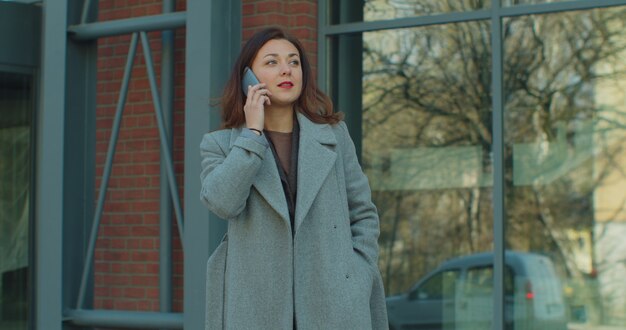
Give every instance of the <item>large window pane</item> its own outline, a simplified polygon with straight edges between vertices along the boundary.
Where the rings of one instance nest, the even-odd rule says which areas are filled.
[[[557,277],[560,283],[557,287],[531,281],[529,292],[536,323],[533,329],[554,329],[555,325],[548,323],[564,316],[570,324],[581,323],[591,329],[601,326],[626,327],[626,319],[626,214],[626,44],[625,7],[505,19],[503,29],[505,36],[504,59],[506,174],[506,209],[507,217],[506,244],[510,249],[535,252],[549,257],[550,261],[532,267],[532,272],[540,272],[543,279]],[[540,292],[554,290],[542,298]],[[519,318],[517,325],[530,320]]]
[[[27,329],[28,295],[29,239],[29,202],[31,178],[31,133],[33,101],[32,96],[32,78],[28,75],[0,72],[0,329]]]
[[[331,24],[335,24],[365,21],[387,20],[401,18],[432,15],[455,12],[463,12],[487,9],[491,7],[491,0],[370,0],[366,1],[358,0],[344,0],[340,1],[328,1],[332,9]]]
[[[491,124],[491,62],[490,31],[488,22],[479,21],[422,28],[369,32],[362,35],[362,48],[348,42],[350,49],[362,49],[362,162],[373,189],[373,197],[381,216],[380,265],[387,295],[400,295],[389,312],[397,325],[420,327],[430,325],[461,328],[468,320],[461,310],[465,307],[455,301],[467,301],[462,292],[450,285],[463,285],[455,280],[446,282],[438,293],[432,293],[433,286],[420,284],[429,273],[446,271],[443,262],[454,257],[492,250],[493,234],[491,192]],[[421,308],[428,317],[421,318],[414,315],[409,319],[397,315],[393,310],[403,310],[427,297],[437,297],[437,303]],[[440,298],[451,292],[455,295],[443,305]],[[491,319],[490,313],[483,315],[487,320]],[[345,94],[338,93],[339,100]],[[439,314],[437,321],[431,318]]]

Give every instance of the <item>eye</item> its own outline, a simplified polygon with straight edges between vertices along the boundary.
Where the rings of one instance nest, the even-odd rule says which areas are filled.
[[[289,62],[293,65],[296,66],[300,65],[300,61],[298,60],[293,60]]]
[[[277,64],[277,61],[273,59],[269,60],[265,63],[268,65],[273,65]]]

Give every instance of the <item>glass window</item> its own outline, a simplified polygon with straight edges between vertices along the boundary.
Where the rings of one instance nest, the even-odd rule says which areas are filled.
[[[624,315],[626,308],[626,269],[623,262],[626,256],[626,118],[626,6],[602,9],[510,18],[503,20],[504,44],[505,136],[506,178],[506,245],[512,249],[535,252],[549,257],[549,262],[538,263],[532,268],[541,281],[530,281],[525,289],[533,303],[529,315],[534,315],[535,328],[556,328],[546,322],[556,322],[565,317],[569,323],[584,323],[590,326],[626,326]],[[560,282],[547,283],[544,279],[558,277]]]
[[[0,72],[0,260],[0,329],[27,329],[28,303],[29,242],[30,214],[31,156],[32,145],[31,141],[32,113],[34,104],[32,89],[32,77],[28,75]]]
[[[362,165],[369,179],[381,220],[380,266],[387,295],[405,294],[428,274],[451,257],[492,250],[493,233],[491,193],[492,178],[491,147],[491,66],[490,31],[488,22],[475,21],[466,23],[372,32],[337,37],[332,44],[334,55],[340,65],[334,66],[331,90],[339,109],[345,112],[353,134],[358,145],[362,145]],[[431,322],[451,324],[455,322],[455,301],[429,303],[425,300],[415,299],[397,303],[392,315],[409,327],[409,320],[423,325]],[[422,287],[427,291],[412,293],[413,298],[442,296],[441,282]],[[455,286],[444,286],[446,294],[456,295]],[[421,307],[411,308],[415,303]]]
[[[502,18],[502,86],[491,86],[491,56],[489,22],[477,21],[334,36],[329,48],[334,59],[330,62],[330,90],[339,109],[346,112],[346,119],[362,155],[362,166],[369,177],[381,220],[380,261],[389,307],[416,282],[427,290],[423,277],[451,257],[493,250],[491,134],[492,120],[491,90],[504,90],[504,161],[507,267],[504,274],[506,328],[539,329],[565,329],[581,322],[586,327],[626,327],[626,269],[623,262],[626,256],[626,121],[626,5],[599,9],[570,11],[541,15],[524,15]],[[492,316],[492,268],[477,268],[460,277],[452,309],[434,305],[430,311],[454,329],[483,328],[491,321],[475,317],[480,315]],[[436,2],[356,1],[352,6],[331,8],[345,17],[332,16],[332,24],[427,15],[440,12],[463,11],[465,7],[448,10],[421,10],[419,5]],[[503,6],[552,2],[561,0],[502,1]],[[399,325],[415,328],[427,323],[425,314],[422,320]],[[390,319],[403,313],[389,308]],[[490,2],[467,2],[487,8]],[[436,311],[447,310],[443,319]],[[347,7],[364,9],[351,12]],[[362,54],[362,62],[353,61]]]
[[[358,0],[344,0],[340,1],[329,1],[332,11],[331,20],[331,24],[349,23],[353,22],[385,20],[447,13],[458,12],[463,12],[487,9],[491,8],[491,0],[456,0],[452,1],[430,0],[370,0],[366,1]]]
[[[381,254],[380,263],[388,295],[403,292],[449,257],[492,249],[491,166],[491,133],[490,66],[491,62],[488,24],[482,21],[439,26],[364,33],[362,39],[363,58],[362,67],[362,130],[362,164],[372,187],[374,201],[379,208],[381,220]]]

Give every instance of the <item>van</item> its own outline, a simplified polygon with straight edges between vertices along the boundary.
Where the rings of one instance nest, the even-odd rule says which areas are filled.
[[[452,259],[443,263],[430,273],[421,279],[406,293],[386,298],[390,329],[395,330],[405,329],[444,330],[485,330],[492,329],[493,309],[493,253],[480,253]],[[555,272],[554,265],[550,259],[539,254],[508,251],[505,254],[504,298],[505,302],[504,310],[505,330],[567,330],[567,324],[564,300],[560,281]]]

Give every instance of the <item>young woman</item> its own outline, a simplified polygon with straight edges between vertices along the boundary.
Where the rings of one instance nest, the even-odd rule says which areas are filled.
[[[202,184],[201,199],[210,210],[228,222],[228,235],[208,260],[206,329],[387,329],[387,319],[383,287],[377,264],[378,254],[379,219],[376,208],[372,202],[369,184],[358,162],[353,143],[339,114],[334,113],[330,99],[315,86],[308,59],[300,42],[280,29],[270,28],[257,33],[244,45],[225,89],[222,101],[223,129],[205,135],[201,143],[202,167]],[[261,83],[242,87],[243,74],[248,66]]]

